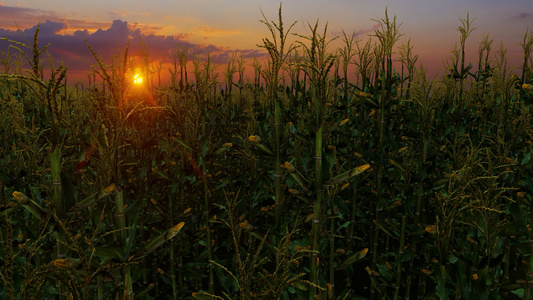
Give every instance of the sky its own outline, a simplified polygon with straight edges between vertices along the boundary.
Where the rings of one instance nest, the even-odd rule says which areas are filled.
[[[270,20],[277,21],[280,2],[269,0],[186,0],[152,0],[148,1],[104,0],[80,1],[74,0],[20,1],[0,0],[0,37],[31,43],[36,26],[40,22],[40,45],[50,44],[48,50],[54,59],[61,59],[74,76],[83,77],[95,62],[86,46],[85,39],[99,55],[106,59],[124,49],[127,40],[131,39],[130,55],[139,54],[139,36],[145,44],[152,62],[168,64],[176,52],[176,47],[188,45],[191,53],[204,55],[209,52],[213,62],[223,64],[235,52],[242,53],[245,58],[265,57],[265,51],[257,46],[269,33],[268,28],[258,20],[263,19],[262,12]],[[523,54],[519,45],[527,28],[533,29],[533,6],[530,0],[325,0],[287,0],[282,3],[283,16],[285,27],[297,21],[291,32],[305,35],[309,33],[308,24],[314,24],[318,19],[322,31],[327,21],[329,37],[338,36],[344,30],[347,34],[355,33],[357,40],[366,41],[376,28],[376,19],[384,18],[386,8],[390,17],[396,17],[403,35],[397,46],[410,39],[414,53],[419,55],[418,62],[424,65],[431,74],[435,74],[450,55],[455,43],[459,43],[459,17],[466,18],[466,14],[475,19],[473,25],[476,29],[467,40],[467,58],[476,65],[478,44],[487,32],[493,40],[491,57],[495,55],[501,43],[506,47],[509,64],[518,65]],[[7,52],[8,42],[0,40],[0,51]],[[330,46],[332,51],[341,46],[338,40]],[[292,41],[298,37],[291,36]]]

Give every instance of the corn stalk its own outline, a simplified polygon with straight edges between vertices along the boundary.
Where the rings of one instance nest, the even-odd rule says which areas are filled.
[[[318,20],[314,26],[308,25],[312,33],[308,36],[298,36],[309,41],[310,45],[299,42],[304,50],[307,60],[303,70],[310,80],[311,84],[310,90],[311,104],[313,115],[313,126],[315,135],[314,148],[314,167],[315,176],[314,180],[315,190],[315,198],[313,206],[312,229],[311,238],[312,248],[310,272],[310,281],[312,284],[309,295],[309,299],[315,299],[318,285],[319,240],[323,211],[323,189],[322,166],[324,121],[326,104],[329,96],[329,72],[335,62],[336,57],[332,54],[327,52],[327,47],[332,40],[326,41],[327,23],[321,36],[318,32]]]
[[[275,228],[278,229],[280,227],[283,204],[281,185],[281,166],[280,154],[281,132],[281,121],[280,98],[278,94],[278,90],[280,77],[280,71],[287,57],[296,47],[291,44],[285,53],[285,46],[287,37],[290,31],[296,22],[292,23],[286,31],[284,29],[282,15],[282,7],[280,3],[278,18],[278,23],[268,20],[262,11],[263,19],[259,21],[266,25],[271,34],[272,41],[268,38],[263,38],[263,44],[258,46],[267,50],[270,56],[268,63],[268,68],[261,73],[267,85],[267,92],[270,97],[270,101],[274,103],[274,143],[275,147],[274,152],[274,177],[276,210],[275,215]]]
[[[380,112],[379,117],[379,137],[378,146],[379,151],[378,155],[377,172],[376,192],[377,196],[375,218],[379,222],[380,213],[384,204],[384,200],[382,194],[382,184],[384,164],[384,144],[386,123],[388,106],[392,93],[393,86],[392,79],[393,68],[392,63],[393,46],[403,34],[399,33],[398,29],[401,24],[396,24],[396,17],[390,20],[386,8],[385,13],[385,18],[376,21],[380,23],[381,27],[375,31],[374,35],[378,38],[381,51],[381,57],[376,56],[375,60],[376,64],[381,60],[381,89],[378,103]],[[377,258],[378,244],[380,229],[376,221],[376,226],[373,241],[371,269],[375,269]],[[371,299],[375,299],[376,286],[373,283],[371,291]]]

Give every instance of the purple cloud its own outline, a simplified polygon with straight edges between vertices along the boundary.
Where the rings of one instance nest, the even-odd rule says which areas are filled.
[[[141,49],[139,39],[141,38],[147,49],[151,60],[164,63],[172,62],[177,47],[188,46],[192,61],[198,53],[204,58],[208,52],[213,63],[226,63],[234,52],[242,52],[245,58],[264,56],[259,49],[238,50],[225,48],[213,45],[203,45],[190,43],[186,40],[187,34],[171,36],[152,34],[143,34],[142,30],[135,25],[131,26],[126,21],[114,20],[109,28],[105,29],[101,28],[91,33],[87,29],[75,31],[72,35],[60,34],[61,31],[70,28],[67,20],[57,21],[47,21],[40,24],[39,43],[41,49],[45,44],[50,44],[48,51],[56,63],[62,60],[65,65],[69,67],[69,73],[80,80],[90,69],[91,65],[96,65],[96,61],[87,46],[85,40],[90,44],[94,51],[108,63],[113,55],[118,54],[125,49],[128,40],[130,41],[129,56],[139,55]],[[0,28],[0,36],[12,40],[25,43],[31,46],[37,25],[22,31],[8,30]],[[10,44],[6,41],[0,40],[0,50],[6,51]],[[31,50],[27,48],[27,54],[31,55]]]

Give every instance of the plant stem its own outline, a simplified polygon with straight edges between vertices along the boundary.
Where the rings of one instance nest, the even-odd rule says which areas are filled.
[[[400,238],[400,242],[397,259],[396,279],[395,286],[394,285],[395,290],[393,299],[395,300],[398,299],[401,281],[402,273],[402,260],[404,252],[405,242],[405,235],[406,219],[407,215],[405,213],[402,217],[402,221]]]
[[[124,193],[123,188],[117,185],[117,190],[115,198],[116,201],[115,206],[115,213],[117,228],[120,231],[118,236],[120,245],[124,246],[126,242],[126,232],[125,230],[126,226],[124,202]],[[123,269],[124,279],[124,299],[133,299],[134,295],[133,292],[131,274],[129,265],[124,265]],[[126,260],[129,258],[123,258]]]
[[[54,203],[56,214],[59,219],[64,221],[65,213],[65,209],[62,196],[62,185],[60,173],[61,172],[60,161],[61,163],[60,146],[58,145],[52,145],[52,151],[50,155],[52,180]],[[62,259],[66,257],[66,249],[65,245],[67,241],[66,237],[66,233],[62,230],[57,230],[58,237],[56,257],[58,259]],[[59,281],[57,281],[57,287],[60,294],[60,299],[67,299],[66,294],[66,289],[63,284]]]
[[[281,118],[280,105],[279,100],[277,96],[277,92],[273,88],[271,96],[274,101],[274,122],[275,146],[274,169],[275,197],[276,204],[275,224],[275,228],[280,229],[282,210],[283,204],[281,186],[281,170],[280,166],[281,162],[280,155],[280,147],[281,125]],[[275,85],[275,89],[277,90],[277,85]],[[275,80],[277,81],[277,76]]]
[[[177,288],[175,263],[175,243],[173,238],[170,242],[170,277],[171,281],[172,289],[173,300],[177,300]],[[169,212],[169,217],[168,224],[169,228],[173,226],[174,216],[173,210],[174,202],[173,197],[169,192],[168,202],[169,200],[169,208],[168,206]]]
[[[330,257],[329,266],[329,282],[331,285],[331,291],[328,291],[328,299],[335,299],[335,278],[334,273],[335,269],[334,268],[335,246],[335,219],[336,215],[334,201],[334,197],[330,197],[330,212],[331,210],[330,217],[330,248],[329,259]]]
[[[202,177],[203,182],[204,194],[204,202],[205,212],[207,248],[208,254],[209,277],[208,288],[209,293],[214,294],[214,273],[213,264],[210,262],[213,260],[212,247],[212,243],[210,223],[210,216],[209,212],[210,210],[209,191],[207,179],[207,163],[206,159],[201,151],[201,155]],[[206,130],[205,109],[204,111],[201,122],[202,124],[202,144],[205,143],[204,147],[208,147],[208,139]]]
[[[319,247],[318,240],[320,228],[322,199],[322,180],[321,176],[322,168],[322,126],[317,125],[315,143],[315,153],[314,157],[315,165],[315,190],[316,196],[314,206],[312,222],[312,249],[318,252]],[[312,252],[311,261],[310,278],[312,283],[317,284],[318,282],[318,257],[317,252]],[[316,292],[316,288],[313,286],[309,295],[309,299],[315,299]],[[318,98],[314,98],[317,106],[319,101]],[[315,114],[319,114],[318,109],[317,109]]]

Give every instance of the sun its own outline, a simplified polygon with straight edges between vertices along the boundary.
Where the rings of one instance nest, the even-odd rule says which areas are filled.
[[[134,84],[138,85],[142,84],[143,80],[142,76],[140,74],[136,74],[133,76],[133,80]]]

